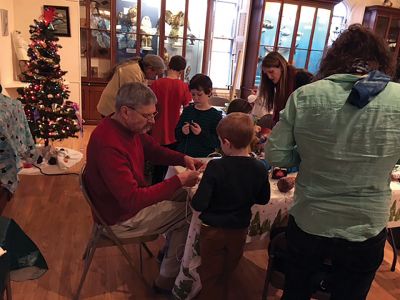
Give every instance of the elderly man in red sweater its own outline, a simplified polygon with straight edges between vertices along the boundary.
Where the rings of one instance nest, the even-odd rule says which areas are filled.
[[[186,213],[185,193],[181,188],[193,186],[199,181],[199,172],[195,170],[201,166],[201,162],[183,154],[168,149],[161,146],[146,133],[153,126],[156,113],[156,97],[150,89],[141,83],[130,83],[122,86],[116,97],[116,113],[103,119],[91,135],[87,149],[87,171],[84,179],[95,206],[105,220],[119,237],[131,237],[142,235],[166,233],[168,246],[161,264],[160,273],[154,284],[158,290],[171,290],[180,265],[177,259],[182,253],[187,236],[188,224]],[[144,174],[144,165],[145,159],[157,165],[177,165],[186,166],[188,170],[152,186],[147,184]]]

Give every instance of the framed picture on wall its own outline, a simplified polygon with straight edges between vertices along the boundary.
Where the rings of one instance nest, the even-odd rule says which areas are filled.
[[[55,35],[60,36],[69,37],[71,36],[70,27],[69,7],[64,6],[60,6],[44,5],[44,10],[49,9],[54,9],[55,13],[53,22],[52,23],[55,30]]]

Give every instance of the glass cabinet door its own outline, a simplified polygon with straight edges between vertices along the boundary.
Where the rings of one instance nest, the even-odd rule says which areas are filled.
[[[294,32],[293,32],[296,21],[296,17],[298,6],[291,4],[284,4],[281,23],[279,34],[278,45],[277,51],[288,61],[289,61],[290,50],[291,48]]]
[[[324,9],[318,8],[317,15],[312,44],[310,56],[309,60],[308,69],[312,74],[318,71],[319,65],[322,58],[328,32],[331,10]]]
[[[274,47],[277,30],[279,16],[281,4],[276,2],[266,2],[265,7],[262,27],[261,32],[261,36],[259,50],[257,69],[255,83],[257,85],[259,85],[261,78],[261,62],[265,55],[274,50]]]
[[[296,39],[295,49],[293,63],[298,68],[305,68],[308,54],[308,49],[310,44],[310,40],[313,26],[313,22],[316,9],[315,7],[302,6],[300,16],[299,22]]]
[[[164,43],[168,56],[171,57],[175,55],[182,55],[184,27],[185,13],[185,0],[166,0],[165,25],[165,39]]]
[[[136,54],[137,28],[137,0],[126,1],[122,0],[116,0],[116,20],[115,24],[116,28],[116,63],[123,61],[132,57]]]
[[[386,33],[389,23],[389,17],[385,16],[378,16],[376,26],[375,32],[380,36],[382,37],[386,37]]]
[[[111,67],[111,36],[110,32],[111,26],[111,5],[110,1],[105,1],[101,2],[91,1],[89,8],[89,26],[87,38],[89,42],[89,57],[90,57],[88,74],[91,79],[103,79],[107,78]]]
[[[391,52],[395,52],[396,51],[397,43],[399,38],[400,28],[400,18],[395,18],[391,20],[390,26],[388,34],[387,39],[388,44],[391,51]]]
[[[160,19],[161,5],[161,0],[147,0],[145,1],[141,1],[141,17],[139,37],[141,42],[140,47],[140,53],[143,55],[150,53],[153,54],[159,54],[158,48],[159,42],[159,31],[157,27]]]

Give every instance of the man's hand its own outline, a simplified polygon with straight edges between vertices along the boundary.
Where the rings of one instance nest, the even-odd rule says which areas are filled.
[[[184,158],[185,166],[188,169],[192,170],[196,170],[200,168],[203,164],[200,160],[192,158],[192,157],[186,155]]]
[[[196,185],[199,182],[200,178],[200,173],[197,171],[187,170],[178,174],[177,175],[183,187],[192,187]]]
[[[182,128],[182,132],[184,135],[188,135],[190,131],[190,124],[186,122]]]
[[[198,135],[200,134],[202,129],[201,128],[199,124],[194,122],[193,121],[190,125],[190,130],[194,133],[192,134]]]

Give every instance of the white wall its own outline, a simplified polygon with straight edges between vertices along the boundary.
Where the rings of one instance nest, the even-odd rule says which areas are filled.
[[[12,77],[9,77],[10,74],[12,76],[13,65],[12,64],[12,50],[11,33],[14,29],[14,9],[13,0],[0,0],[0,9],[4,9],[8,11],[8,26],[9,32],[8,36],[0,36],[0,82],[3,87],[3,93],[9,95],[8,91],[5,87],[7,81],[12,80]]]
[[[60,63],[62,69],[69,72],[64,77],[69,83],[70,96],[69,100],[76,102],[80,104],[81,95],[80,80],[81,82],[80,65],[80,33],[79,24],[80,20],[79,13],[79,0],[0,0],[0,8],[4,8],[8,10],[9,18],[9,29],[10,33],[14,30],[21,31],[23,38],[28,42],[30,37],[29,30],[29,25],[33,25],[33,19],[37,19],[41,16],[44,3],[45,5],[69,6],[71,37],[59,37],[59,43],[62,47],[59,52],[61,59]],[[12,69],[13,53],[11,39],[10,35],[7,37],[0,37],[0,81],[3,86],[10,87],[5,89],[7,93],[13,97],[17,95],[15,89],[11,86],[15,85]],[[14,64],[18,63],[15,60]]]

